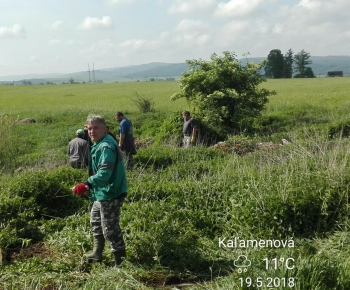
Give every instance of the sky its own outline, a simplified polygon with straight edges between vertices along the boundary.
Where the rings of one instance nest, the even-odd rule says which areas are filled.
[[[69,0],[52,1],[44,0],[0,0],[0,76],[31,74],[64,73],[119,67],[157,62],[180,63],[190,59],[198,59],[209,60],[212,54],[222,55],[222,51],[230,51],[235,53],[238,59],[248,57],[266,57],[272,49],[280,49],[283,55],[291,48],[295,54],[303,49],[313,56],[350,55],[350,0],[344,0]]]

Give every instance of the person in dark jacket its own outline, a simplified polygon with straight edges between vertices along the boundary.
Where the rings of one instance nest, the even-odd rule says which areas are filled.
[[[78,129],[76,132],[76,138],[75,138],[69,142],[67,154],[69,158],[70,164],[72,168],[78,168],[76,169],[86,168],[88,165],[89,151],[88,141],[84,140],[84,135],[85,133],[83,129]]]
[[[86,122],[89,135],[94,143],[91,149],[89,165],[89,169],[90,175],[85,183],[81,183],[72,188],[73,192],[77,195],[81,195],[89,190],[91,193],[90,201],[93,202],[90,214],[90,222],[94,239],[94,247],[92,253],[86,255],[89,262],[98,262],[102,261],[102,255],[106,239],[110,244],[111,252],[113,253],[115,264],[118,267],[126,256],[125,245],[122,232],[119,224],[120,216],[120,210],[127,194],[127,185],[126,172],[122,154],[117,143],[108,133],[105,120],[102,116],[94,115],[89,115]]]
[[[197,127],[196,120],[192,118],[189,111],[184,111],[182,114],[183,120],[184,118],[183,131],[184,136],[183,139],[183,147],[186,148],[195,145],[196,139],[196,135]]]

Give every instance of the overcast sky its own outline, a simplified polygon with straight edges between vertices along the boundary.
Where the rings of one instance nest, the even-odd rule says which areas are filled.
[[[95,69],[118,67],[155,62],[177,63],[184,62],[188,59],[208,59],[213,52],[220,55],[224,51],[234,51],[239,59],[248,53],[250,57],[266,57],[272,49],[280,49],[283,54],[290,48],[296,53],[303,49],[313,56],[342,55],[349,55],[350,47],[350,0],[344,0],[69,0],[52,1],[44,0],[0,0],[0,76],[33,73],[68,73],[87,70],[90,63],[90,70],[93,64]]]

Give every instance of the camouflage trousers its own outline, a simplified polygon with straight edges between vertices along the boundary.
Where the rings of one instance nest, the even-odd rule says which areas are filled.
[[[121,250],[125,249],[125,245],[122,232],[119,224],[120,218],[120,210],[123,204],[125,197],[123,198],[93,202],[93,204],[90,213],[90,222],[92,229],[93,236],[103,235],[106,241],[110,243],[111,247],[111,252],[117,252]]]

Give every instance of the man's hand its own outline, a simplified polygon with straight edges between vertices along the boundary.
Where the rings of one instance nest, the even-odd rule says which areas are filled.
[[[79,196],[83,194],[90,189],[88,185],[84,183],[81,183],[72,188],[73,193]]]

